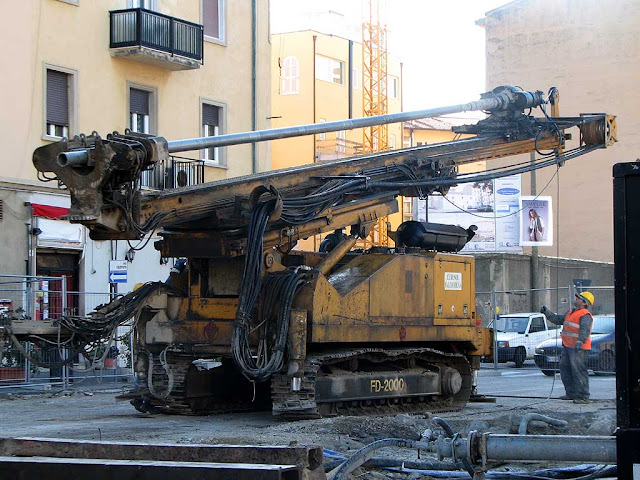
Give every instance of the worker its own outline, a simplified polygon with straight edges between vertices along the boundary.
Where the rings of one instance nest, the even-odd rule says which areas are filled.
[[[575,295],[574,308],[564,316],[551,312],[545,305],[540,310],[548,320],[555,324],[563,326],[561,334],[563,349],[560,361],[560,371],[561,379],[567,393],[559,398],[565,400],[572,400],[577,404],[588,404],[590,394],[587,367],[587,361],[588,353],[591,349],[591,331],[593,323],[593,318],[588,308],[593,306],[594,297],[591,292],[585,291]]]

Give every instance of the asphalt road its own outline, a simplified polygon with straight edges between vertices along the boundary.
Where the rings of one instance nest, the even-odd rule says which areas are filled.
[[[527,360],[522,368],[516,368],[512,362],[499,364],[498,369],[494,369],[493,364],[482,364],[478,381],[478,393],[490,396],[556,398],[565,394],[564,388],[559,374],[554,377],[544,375],[531,360]],[[591,399],[596,400],[615,400],[616,378],[614,374],[600,375],[589,374]]]

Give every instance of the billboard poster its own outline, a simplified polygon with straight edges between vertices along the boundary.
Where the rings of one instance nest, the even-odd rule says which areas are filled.
[[[504,178],[458,185],[450,189],[446,196],[436,195],[429,196],[427,216],[425,201],[418,201],[416,211],[418,221],[424,221],[428,217],[428,222],[457,225],[467,229],[471,225],[476,225],[478,229],[475,236],[464,248],[461,252],[490,252],[501,251],[518,252],[522,250],[519,244],[519,219],[518,214],[521,183],[520,174]]]
[[[520,198],[520,244],[524,246],[553,246],[553,241],[552,197],[548,196],[539,196],[537,197],[525,196]]]
[[[520,222],[519,218],[521,190],[521,175],[515,175],[494,180],[495,188],[495,205],[496,227],[496,251],[504,251],[519,252],[522,250],[519,241],[519,232]]]

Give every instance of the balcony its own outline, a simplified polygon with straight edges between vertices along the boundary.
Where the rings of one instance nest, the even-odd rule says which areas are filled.
[[[350,140],[341,138],[329,139],[328,138],[323,140],[319,138],[316,142],[316,161],[331,161],[362,154],[362,143],[357,142]]]
[[[172,157],[168,162],[163,161],[157,164],[153,169],[142,172],[141,183],[142,188],[148,190],[166,190],[196,185],[204,183],[204,162],[201,160],[196,160],[177,157]]]
[[[175,71],[196,69],[200,68],[203,58],[203,26],[141,8],[110,11],[110,52],[113,57],[122,57]]]

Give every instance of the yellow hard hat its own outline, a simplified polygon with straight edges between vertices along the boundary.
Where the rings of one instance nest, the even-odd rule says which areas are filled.
[[[591,306],[593,306],[594,302],[595,299],[593,294],[589,291],[585,291],[580,293],[576,294],[576,297],[581,299],[587,303]]]

